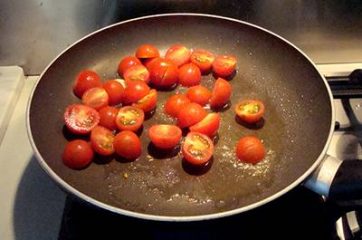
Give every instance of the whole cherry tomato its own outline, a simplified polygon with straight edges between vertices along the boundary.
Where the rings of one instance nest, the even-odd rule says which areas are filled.
[[[159,148],[164,149],[168,149],[173,148],[179,143],[182,136],[182,132],[180,128],[174,125],[160,124],[158,125],[154,125],[149,129],[148,134],[149,137],[154,145]]]
[[[178,69],[173,63],[168,60],[162,58],[158,58],[153,62],[152,63],[150,70],[150,81],[155,87],[162,88],[169,88],[177,84],[178,80]]]
[[[75,169],[82,169],[88,166],[92,161],[94,154],[92,149],[89,143],[84,140],[77,139],[71,141],[67,143],[63,152],[62,159],[64,164],[70,168]]]
[[[142,149],[141,142],[139,138],[134,132],[125,130],[127,131],[122,131],[117,134],[114,139],[113,143],[115,152],[120,156],[128,160],[134,160],[138,158],[141,154],[142,153]]]
[[[259,138],[255,136],[245,136],[241,138],[240,138],[236,146],[236,154],[239,160],[243,162],[254,164],[256,164],[262,160],[264,159],[266,152],[265,148],[263,144]]]
[[[200,84],[201,78],[201,72],[198,66],[193,63],[188,63],[180,67],[178,76],[179,82],[181,85],[189,87],[190,86],[194,86]]]
[[[84,92],[89,89],[95,87],[100,87],[103,85],[99,76],[96,72],[87,69],[80,72],[77,76],[75,80],[75,82],[73,86],[73,90],[76,96],[80,98],[81,98]]]

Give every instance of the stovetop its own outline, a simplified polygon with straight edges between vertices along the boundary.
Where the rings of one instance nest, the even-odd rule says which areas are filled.
[[[141,220],[113,214],[96,208],[67,195],[59,189],[38,165],[32,151],[26,132],[25,122],[27,101],[38,76],[31,76],[26,78],[18,101],[14,108],[2,142],[0,148],[0,168],[2,172],[0,176],[1,211],[0,218],[0,239],[74,239],[93,238],[98,235],[105,239],[121,238],[129,235],[151,239],[212,239],[229,238],[237,236],[245,238],[290,238],[290,232],[294,233],[298,238],[309,239],[343,239],[343,235],[355,232],[355,236],[359,237],[358,217],[349,208],[347,216],[338,203],[328,201],[316,194],[300,186],[276,200],[257,209],[238,215],[221,219],[200,222],[178,223],[155,222]],[[327,154],[344,159],[362,159],[362,132],[360,127],[362,123],[362,97],[352,98],[335,99],[334,103],[336,107],[336,129]],[[339,66],[318,66],[322,73],[326,75],[338,88],[338,84],[344,86],[345,76],[355,68],[362,68],[362,64]],[[348,228],[343,234],[343,226]]]

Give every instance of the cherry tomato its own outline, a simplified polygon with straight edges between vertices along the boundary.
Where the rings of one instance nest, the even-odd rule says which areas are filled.
[[[202,106],[206,105],[209,101],[211,97],[211,93],[206,87],[199,85],[191,87],[186,91],[186,96],[193,102],[200,104]]]
[[[82,169],[88,166],[92,161],[94,154],[92,149],[89,143],[83,140],[77,139],[75,140],[69,141],[65,147],[62,157],[63,163],[70,168],[75,169]]]
[[[229,100],[231,96],[232,92],[232,88],[229,82],[221,78],[218,78],[215,82],[210,100],[210,106],[213,108],[220,108],[224,106]]]
[[[134,103],[146,96],[148,93],[149,95],[150,90],[149,86],[143,81],[139,80],[136,80],[132,81],[127,81],[126,83],[127,87],[125,89],[123,96],[123,103],[127,105]]]
[[[182,148],[182,152],[185,160],[190,164],[198,166],[206,164],[209,161],[213,154],[214,148],[213,142],[211,140],[208,136],[200,133],[195,132],[191,132],[189,133],[188,133],[183,144]]]
[[[221,56],[217,56],[212,65],[212,69],[214,73],[218,76],[223,77],[227,77],[229,76],[235,71],[236,67],[237,60],[236,59],[234,56],[224,55],[219,55]]]
[[[244,122],[252,124],[258,122],[263,116],[265,111],[265,107],[263,103],[259,100],[247,99],[249,100],[244,100],[238,103],[235,107],[235,111],[238,117]]]
[[[148,69],[149,73],[152,67],[155,62],[159,61],[159,59],[163,59],[161,57],[157,57],[155,58],[146,59],[143,61],[143,65]]]
[[[139,100],[135,103],[134,103],[131,105],[141,109],[145,112],[149,112],[155,108],[157,104],[157,92],[155,89],[151,89],[149,93],[144,97]]]
[[[266,152],[265,148],[263,144],[259,138],[255,136],[245,136],[241,138],[240,138],[236,146],[236,154],[239,160],[248,163],[255,164],[259,162],[263,159],[264,159]]]
[[[124,90],[124,88],[122,84],[115,80],[107,80],[103,85],[103,87],[106,91],[109,97],[109,104],[112,105],[117,105],[121,103],[122,101]]]
[[[99,113],[93,108],[80,104],[72,104],[67,107],[64,113],[64,118],[66,127],[73,133],[76,134],[86,134],[90,132],[96,125],[98,125],[100,118]]]
[[[189,128],[191,132],[198,132],[206,135],[210,137],[211,137],[215,136],[219,128],[221,119],[220,115],[217,113],[209,113],[206,117],[199,122]]]
[[[91,132],[90,139],[93,150],[97,153],[104,156],[108,156],[114,153],[113,143],[114,139],[114,136],[111,130],[101,126],[96,126]]]
[[[200,105],[196,103],[189,103],[180,110],[177,117],[178,121],[177,123],[179,127],[183,128],[188,127],[197,123],[201,121],[207,114],[206,110]]]
[[[194,86],[200,84],[201,78],[201,73],[199,67],[193,63],[189,63],[180,67],[178,76],[179,80],[179,83],[184,86]]]
[[[82,99],[82,103],[85,105],[89,106],[98,110],[99,109],[103,107],[108,105],[109,99],[109,97],[105,89],[101,87],[96,87],[94,88],[89,89],[83,94]]]
[[[144,113],[141,109],[131,106],[128,106],[120,108],[116,117],[116,124],[119,130],[125,130],[136,131],[142,126],[144,119]]]
[[[97,73],[91,70],[82,70],[77,76],[75,82],[73,86],[73,90],[75,94],[77,97],[81,98],[84,92],[89,89],[95,87],[101,87],[102,85],[101,79]]]
[[[154,125],[149,129],[148,133],[149,137],[154,145],[159,148],[163,149],[167,149],[174,148],[180,141],[182,134],[182,132],[180,128],[174,125],[161,124],[159,125]]]
[[[143,44],[138,47],[136,51],[136,57],[140,59],[145,59],[158,57],[160,56],[159,51],[154,45],[148,44]]]
[[[170,96],[166,101],[166,102],[164,106],[165,112],[169,115],[173,117],[177,117],[180,110],[184,108],[190,101],[184,94],[177,94]]]
[[[140,156],[142,152],[141,142],[139,138],[136,134],[131,131],[124,131],[120,132],[115,136],[113,144],[115,152],[120,156],[126,159],[130,160],[134,160]]]
[[[184,64],[190,61],[191,52],[188,48],[181,44],[174,44],[168,49],[164,57],[174,63],[177,67],[179,67]]]
[[[141,80],[147,83],[149,82],[149,79],[150,75],[148,70],[145,66],[141,65],[137,65],[130,67],[125,71],[124,75],[124,79],[127,81]]]
[[[124,74],[127,69],[133,66],[137,65],[141,65],[141,62],[137,57],[133,56],[125,56],[120,62],[118,66],[118,72],[119,76],[123,77]]]
[[[118,113],[118,109],[115,107],[109,106],[105,106],[107,107],[104,107],[99,110],[99,114],[100,118],[99,125],[107,128],[111,130],[117,130],[118,128],[116,124],[116,117]]]
[[[214,54],[206,50],[202,49],[197,49],[193,51],[190,58],[191,62],[197,65],[198,66],[202,73],[206,73],[210,71],[212,67],[212,63],[214,62],[215,58]]]
[[[157,87],[162,88],[167,88],[171,87],[177,83],[178,79],[178,69],[173,63],[168,60],[161,58],[159,58],[152,62],[150,70],[150,82]]]

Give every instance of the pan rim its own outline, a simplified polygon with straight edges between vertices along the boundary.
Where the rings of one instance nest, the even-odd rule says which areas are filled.
[[[240,20],[228,17],[218,15],[198,13],[170,13],[149,15],[130,19],[112,24],[92,32],[81,38],[66,48],[54,58],[42,72],[32,90],[27,104],[26,113],[26,124],[28,137],[37,160],[44,171],[64,190],[91,204],[109,211],[115,213],[131,217],[148,220],[179,222],[210,220],[234,215],[254,209],[278,198],[302,183],[317,167],[325,157],[334,131],[335,111],[332,94],[331,90],[324,76],[318,70],[315,64],[305,53],[292,43],[275,33],[269,30],[254,24]],[[179,17],[181,16],[204,17],[209,18],[220,19],[238,23],[252,27],[271,35],[279,39],[299,52],[311,65],[319,75],[321,79],[324,83],[329,97],[331,110],[331,123],[328,137],[324,146],[319,156],[309,169],[297,179],[286,187],[274,194],[257,202],[238,208],[222,212],[199,215],[183,216],[173,216],[157,215],[141,213],[115,207],[101,202],[79,191],[67,183],[52,170],[45,161],[38,150],[33,138],[30,122],[30,110],[33,97],[39,83],[43,76],[53,64],[56,61],[66,52],[74,46],[86,39],[102,31],[119,25],[141,20],[164,17]]]

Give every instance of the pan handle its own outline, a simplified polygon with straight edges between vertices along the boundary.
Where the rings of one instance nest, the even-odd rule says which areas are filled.
[[[304,185],[308,188],[315,192],[332,200],[342,201],[349,200],[362,199],[362,160],[347,160],[343,161],[334,157],[327,155],[318,167],[309,178],[305,181]]]

